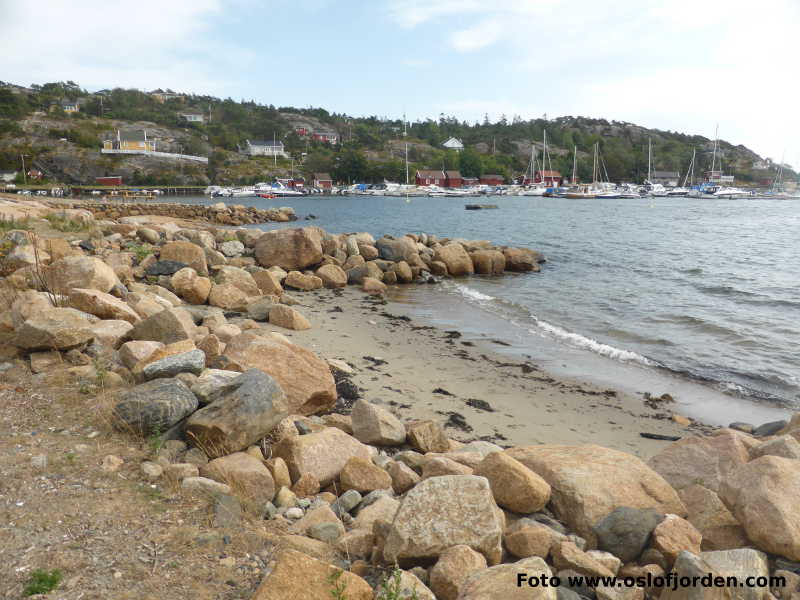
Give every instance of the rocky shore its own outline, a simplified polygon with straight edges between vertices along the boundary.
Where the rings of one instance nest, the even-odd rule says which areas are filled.
[[[800,417],[759,427],[741,424],[715,431],[672,420],[657,408],[639,409],[613,393],[553,380],[534,365],[504,363],[490,352],[457,345],[457,331],[444,338],[386,311],[385,295],[398,284],[436,283],[436,278],[538,271],[545,258],[533,250],[420,234],[376,239],[365,233],[333,235],[315,227],[269,231],[182,226],[152,217],[101,219],[82,209],[67,209],[57,219],[70,234],[34,228],[0,234],[0,365],[4,379],[21,382],[0,391],[14,412],[2,413],[18,451],[39,434],[16,435],[20,423],[29,423],[58,375],[62,387],[77,387],[96,418],[114,452],[103,454],[100,468],[107,476],[144,482],[149,490],[172,490],[171,501],[187,507],[175,527],[201,512],[208,520],[188,546],[202,546],[217,531],[222,548],[232,536],[253,541],[246,558],[217,557],[231,571],[221,581],[247,580],[250,589],[215,597],[249,597],[255,600],[302,598],[485,600],[524,598],[612,600],[714,598],[798,600],[800,579]],[[661,419],[682,440],[626,450],[591,444],[624,424],[638,426]],[[749,587],[663,589],[643,583],[671,573],[681,576],[783,577],[783,584]],[[631,586],[566,584],[570,575],[633,577]],[[133,567],[117,564],[104,592],[117,596],[115,585],[139,586]],[[514,430],[514,422],[534,423],[569,410],[576,415],[547,430]],[[6,520],[14,532],[25,520],[19,500]],[[64,597],[82,597],[79,575],[72,573]],[[153,540],[143,563],[159,568],[159,543]],[[427,406],[412,403],[417,384],[431,390]],[[46,474],[49,462],[38,453],[29,462]],[[175,596],[183,581],[168,585],[165,578],[159,591]],[[561,586],[526,583],[557,576]],[[125,449],[138,440],[149,452]],[[486,423],[497,435],[477,435]],[[537,384],[554,394],[544,400]]]

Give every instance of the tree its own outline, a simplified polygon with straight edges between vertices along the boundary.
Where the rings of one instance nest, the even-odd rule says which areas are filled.
[[[342,150],[336,160],[336,164],[333,175],[336,180],[351,182],[363,181],[367,177],[368,162],[363,153],[358,149],[351,147],[347,147]]]
[[[462,175],[466,177],[479,177],[482,173],[482,167],[481,158],[475,150],[467,146],[461,153],[459,159],[459,167]]]

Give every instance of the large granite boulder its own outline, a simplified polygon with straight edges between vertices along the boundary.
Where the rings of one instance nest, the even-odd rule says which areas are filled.
[[[672,443],[649,460],[648,464],[677,490],[698,483],[714,491],[718,491],[722,479],[735,469],[749,461],[749,449],[742,439],[744,435],[733,431],[729,431],[713,436],[691,436]]]
[[[303,474],[312,474],[323,487],[336,479],[350,458],[357,457],[369,460],[371,455],[368,447],[340,430],[335,428],[326,428],[321,431],[299,436],[287,436],[273,446],[273,456],[284,460],[289,470],[292,480],[297,481]]]
[[[461,244],[454,242],[448,244],[440,247],[435,250],[433,259],[444,263],[447,267],[449,275],[453,276],[470,275],[474,273],[474,267],[471,259],[469,255]]]
[[[186,436],[190,443],[204,450],[208,457],[219,456],[245,449],[267,435],[280,421],[288,415],[288,407],[285,395],[277,381],[258,369],[251,369],[235,378],[225,375],[215,389],[216,394],[209,396],[213,401],[193,414],[187,421],[185,428]],[[199,379],[197,384],[205,390]]]
[[[409,259],[412,255],[417,253],[416,245],[409,237],[403,237],[395,239],[387,237],[382,237],[375,244],[381,259],[397,262]]]
[[[143,367],[142,372],[145,380],[173,377],[181,373],[191,373],[197,375],[201,373],[205,365],[205,354],[200,349],[193,349],[186,352],[179,353],[165,357],[159,360],[151,362]]]
[[[488,274],[492,275],[501,274],[505,271],[506,262],[503,253],[497,250],[478,250],[470,253],[470,257],[474,266],[475,274]]]
[[[193,243],[186,241],[173,241],[165,244],[160,250],[160,260],[165,261],[173,261],[185,264],[193,269],[201,276],[208,276],[208,271],[205,251],[202,247]]]
[[[157,341],[168,344],[188,339],[193,339],[196,327],[190,313],[182,308],[171,308],[157,312],[135,324],[130,334],[131,339]]]
[[[259,265],[266,267],[278,266],[288,271],[304,269],[320,262],[323,256],[321,240],[322,236],[318,228],[298,228],[294,229],[283,229],[268,231],[258,238],[255,245],[255,255]]]
[[[92,289],[107,293],[119,282],[118,278],[113,269],[99,258],[91,256],[68,256],[52,263],[46,270],[46,274],[49,284],[53,290],[62,293],[66,293],[73,288]]]
[[[387,410],[364,400],[360,398],[352,407],[352,421],[353,435],[360,441],[366,444],[390,446],[404,444],[406,437],[406,429],[402,422]]]
[[[499,506],[517,513],[527,514],[542,510],[549,500],[551,491],[547,482],[520,462],[501,452],[494,452],[487,455],[477,466],[474,471],[475,475],[486,477],[489,482],[495,499]]]
[[[335,404],[337,396],[334,379],[326,362],[307,349],[289,342],[281,335],[260,335],[247,331],[230,340],[226,348],[225,355],[231,365],[237,365],[242,372],[250,368],[258,368],[276,379],[286,394],[290,413],[309,415],[330,410]]]
[[[234,452],[234,453],[216,458],[204,465],[201,465],[199,471],[201,476],[229,485],[234,493],[243,501],[252,506],[262,506],[266,502],[271,501],[275,495],[275,485],[271,473],[262,461],[244,452]]]
[[[740,548],[748,545],[747,537],[741,525],[731,513],[715,492],[698,484],[678,490],[680,497],[687,509],[688,514],[687,519],[702,535],[701,549],[707,551],[716,551]]]
[[[517,248],[509,247],[503,249],[503,253],[505,260],[505,266],[506,270],[514,272],[525,272],[532,271],[537,272],[540,270],[539,263],[544,261],[540,253],[526,248]]]
[[[514,563],[498,565],[474,573],[466,578],[462,586],[457,600],[555,600],[561,595],[557,593],[558,588],[553,585],[542,585],[542,578],[549,582],[552,572],[546,563],[540,557],[534,557],[521,560]],[[518,586],[518,578],[521,573],[527,578]],[[533,587],[526,582],[530,580],[539,582]]]
[[[732,471],[722,482],[719,493],[720,497],[743,527],[749,539],[760,550],[779,555],[794,561],[800,561],[800,513],[797,509],[797,500],[800,496],[800,461],[774,456],[763,456]]]
[[[621,506],[616,508],[597,523],[593,529],[599,549],[610,552],[625,563],[634,562],[641,554],[648,545],[653,531],[660,522],[664,519],[664,515],[653,509],[638,509],[625,506]]]
[[[89,342],[94,338],[92,327],[94,317],[89,318],[87,314],[72,308],[49,308],[29,318],[17,329],[14,339],[15,345],[26,350],[66,350],[80,346]]]
[[[664,514],[669,513],[685,516],[686,510],[674,489],[659,475],[638,458],[626,453],[594,445],[577,446],[555,445],[540,445],[510,449],[506,453],[540,475],[551,487],[551,506],[557,517],[588,542],[589,547],[596,547],[596,537],[592,529],[597,522],[615,509],[622,506],[645,509],[651,507]]]
[[[430,572],[430,588],[435,593],[438,600],[457,600],[460,591],[466,579],[472,574],[487,568],[487,563],[484,556],[465,545],[456,545],[443,552]]]
[[[247,296],[257,296],[261,295],[260,289],[252,275],[247,271],[241,268],[233,266],[223,266],[217,270],[215,277],[215,282],[220,285],[230,284],[240,289]]]
[[[122,394],[121,399],[114,408],[115,425],[121,430],[130,430],[145,435],[162,434],[198,408],[198,400],[181,380],[173,379],[156,379],[133,388],[129,391]]]
[[[69,300],[70,306],[81,311],[94,315],[102,319],[124,320],[134,324],[140,320],[139,315],[127,304],[121,300],[109,294],[92,289],[78,288],[72,288],[69,293]]]
[[[317,269],[316,276],[320,278],[325,288],[344,288],[347,284],[347,275],[341,267],[334,264],[326,264]]]
[[[394,519],[383,550],[384,557],[390,562],[403,562],[437,558],[447,549],[456,545],[465,545],[483,554],[489,564],[496,564],[500,561],[502,553],[501,543],[503,526],[487,480],[473,475],[448,475],[423,480],[406,494]]]
[[[172,288],[176,294],[191,304],[199,305],[203,304],[207,301],[212,285],[210,278],[199,276],[195,270],[189,267],[186,267],[179,270],[172,276],[170,281]]]

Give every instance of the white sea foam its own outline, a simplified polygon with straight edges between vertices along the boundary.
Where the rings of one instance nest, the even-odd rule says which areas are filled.
[[[617,360],[628,362],[634,362],[645,365],[651,366],[655,366],[655,363],[645,357],[634,352],[618,348],[575,333],[570,332],[560,327],[538,319],[537,325],[540,329],[553,337],[566,342],[574,346],[586,349],[601,355]],[[535,334],[535,329],[530,331]]]
[[[481,302],[488,302],[496,299],[495,297],[485,294],[474,289],[460,284],[455,284],[455,290],[464,297],[469,300],[473,300]]]

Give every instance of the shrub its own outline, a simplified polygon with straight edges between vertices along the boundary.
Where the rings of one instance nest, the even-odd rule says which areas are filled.
[[[51,571],[47,571],[42,569],[32,571],[30,579],[23,591],[24,596],[31,596],[41,594],[47,594],[56,588],[62,580],[62,574],[57,568]]]

